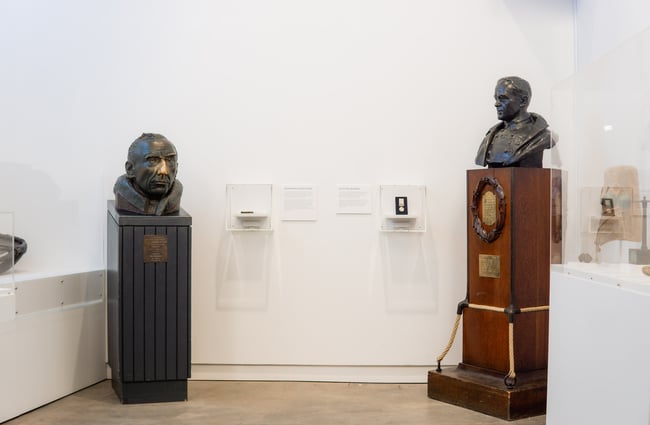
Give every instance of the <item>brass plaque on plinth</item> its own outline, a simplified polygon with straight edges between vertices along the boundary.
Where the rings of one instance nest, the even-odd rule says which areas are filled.
[[[496,255],[491,255],[479,254],[479,277],[500,278],[500,256]]]
[[[168,239],[166,235],[144,235],[143,244],[143,257],[145,263],[149,263],[168,262]]]
[[[497,208],[496,197],[494,193],[490,191],[486,191],[483,195],[481,199],[482,207],[482,212],[481,217],[483,224],[488,226],[492,226],[496,223],[497,215]]]

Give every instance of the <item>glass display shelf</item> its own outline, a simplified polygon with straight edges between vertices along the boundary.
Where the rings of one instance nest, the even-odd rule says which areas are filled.
[[[230,184],[226,186],[227,194],[227,206],[226,229],[230,231],[272,231],[271,227],[272,189],[272,184]]]
[[[422,185],[380,185],[380,230],[384,232],[426,232],[426,188]]]

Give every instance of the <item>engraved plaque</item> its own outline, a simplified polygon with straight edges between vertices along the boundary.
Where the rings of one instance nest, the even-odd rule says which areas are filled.
[[[482,220],[483,224],[489,226],[493,226],[496,222],[497,214],[496,201],[496,197],[494,193],[488,190],[483,195],[481,199],[482,209]]]
[[[143,246],[143,254],[144,262],[147,263],[168,262],[168,237],[165,235],[144,235]]]
[[[479,254],[479,277],[500,278],[500,256],[496,255],[491,255]]]

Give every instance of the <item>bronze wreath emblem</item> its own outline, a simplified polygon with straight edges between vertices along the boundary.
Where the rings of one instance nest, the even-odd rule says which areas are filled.
[[[472,226],[479,238],[486,242],[490,243],[496,240],[500,235],[505,224],[506,206],[505,196],[503,188],[495,178],[489,176],[481,179],[478,183],[472,197],[471,207],[472,217]],[[483,226],[483,222],[479,216],[479,202],[482,198],[482,192],[487,185],[493,186],[495,192],[498,209],[495,219],[494,228],[488,232]]]

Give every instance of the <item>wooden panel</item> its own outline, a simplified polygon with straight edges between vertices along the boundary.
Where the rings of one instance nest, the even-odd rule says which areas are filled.
[[[549,305],[550,249],[551,229],[550,220],[551,170],[536,168],[497,168],[491,169],[469,170],[467,174],[468,206],[468,273],[467,292],[469,303],[501,308],[511,306],[515,309]],[[463,323],[463,363],[504,373],[509,372],[508,337],[508,317],[505,313],[465,309]],[[545,368],[547,363],[548,339],[548,313],[523,313],[515,315],[515,371],[524,371]],[[473,217],[470,208],[473,195],[479,181],[485,177],[495,179],[504,190],[506,205],[506,219],[502,233],[495,241],[487,242],[479,238],[472,226]],[[498,255],[501,259],[501,276],[497,278],[479,276],[478,259],[479,254]],[[495,190],[489,184],[484,190]]]
[[[516,373],[547,368],[548,362],[548,322],[549,314],[547,310],[540,312],[533,312],[520,314],[515,316],[514,329],[514,337],[515,369]]]
[[[511,208],[510,201],[507,196],[511,191],[509,169],[488,169],[491,170],[469,170],[467,174],[467,185],[468,225],[467,229],[468,247],[467,259],[468,263],[468,276],[472,277],[468,281],[468,297],[470,303],[500,307],[507,307],[510,303],[510,281],[511,259],[510,255],[511,231],[509,225],[511,221]],[[491,243],[481,240],[472,227],[473,218],[470,210],[473,194],[480,180],[489,176],[495,178],[503,188],[506,195],[506,210],[505,225],[500,236]],[[500,278],[483,277],[479,276],[479,254],[494,255],[500,256],[501,262],[500,268],[501,272]],[[489,190],[494,192],[494,188],[488,185],[482,192]],[[486,230],[490,231],[496,226],[486,226]]]
[[[509,369],[508,340],[508,327],[507,316],[503,313],[472,309],[465,309],[463,316],[463,342],[462,361],[467,364],[482,368],[493,370],[503,374],[507,373]]]
[[[551,182],[549,169],[537,169],[511,168],[513,185],[512,192],[512,259],[512,304],[518,308],[548,305],[549,299],[550,257],[550,211],[550,194]]]

